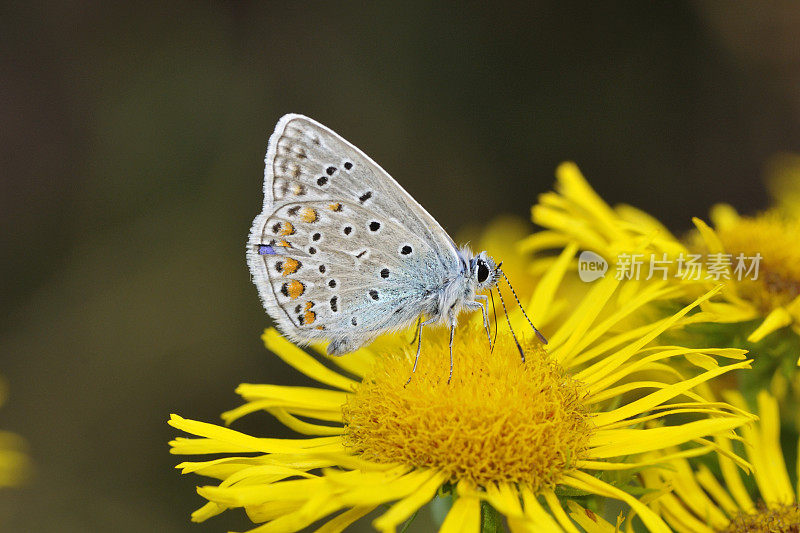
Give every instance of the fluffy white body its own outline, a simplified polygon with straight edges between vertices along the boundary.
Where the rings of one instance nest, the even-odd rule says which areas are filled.
[[[484,251],[474,257],[467,247],[459,249],[433,217],[375,162],[330,129],[302,115],[290,114],[281,118],[269,140],[266,158],[263,211],[254,219],[247,246],[247,262],[266,310],[286,337],[302,345],[317,340],[329,340],[328,354],[343,355],[371,342],[382,333],[404,329],[419,321],[419,335],[425,325],[441,323],[451,327],[451,339],[460,312],[482,310],[488,335],[487,296],[479,293],[495,284],[498,273],[494,262]]]

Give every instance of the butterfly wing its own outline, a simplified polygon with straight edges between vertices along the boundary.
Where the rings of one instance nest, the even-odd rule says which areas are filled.
[[[297,342],[308,342],[315,339],[331,339],[333,353],[345,353],[369,341],[383,331],[408,325],[422,312],[421,302],[462,267],[454,242],[435,220],[384,170],[362,152],[329,129],[308,118],[298,115],[287,115],[280,120],[270,140],[266,160],[263,212],[255,218],[248,244],[248,263],[265,307],[286,336]]]

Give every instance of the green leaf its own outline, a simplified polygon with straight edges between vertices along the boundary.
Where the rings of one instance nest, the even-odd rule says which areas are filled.
[[[453,497],[449,492],[446,494],[441,494],[441,490],[440,493],[431,501],[430,506],[431,515],[434,522],[439,528],[442,525],[453,503]]]
[[[481,501],[481,533],[500,533],[505,532],[502,516],[489,504],[485,501]]]

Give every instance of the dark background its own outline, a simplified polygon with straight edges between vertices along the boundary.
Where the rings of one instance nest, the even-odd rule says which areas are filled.
[[[260,209],[265,143],[278,117],[288,112],[304,113],[335,129],[378,161],[451,232],[505,213],[526,217],[538,194],[552,187],[554,167],[564,159],[576,160],[597,190],[611,203],[626,202],[645,208],[679,232],[717,201],[728,201],[747,213],[768,205],[761,181],[763,165],[777,152],[796,150],[800,141],[800,51],[796,37],[800,14],[793,3],[603,3],[532,2],[524,6],[474,2],[457,5],[411,2],[314,2],[178,2],[112,6],[93,2],[4,2],[0,8],[0,213],[2,268],[0,371],[9,381],[12,397],[0,411],[0,425],[27,438],[37,471],[26,488],[0,492],[0,529],[11,531],[222,531],[248,528],[242,512],[227,513],[201,526],[189,524],[188,514],[203,502],[193,491],[200,477],[180,477],[165,443],[177,433],[165,424],[170,412],[210,422],[240,402],[232,391],[239,382],[304,383],[297,374],[262,349],[258,336],[268,323],[244,263],[244,243],[252,219]],[[234,426],[261,435],[290,436],[267,417],[252,416]]]

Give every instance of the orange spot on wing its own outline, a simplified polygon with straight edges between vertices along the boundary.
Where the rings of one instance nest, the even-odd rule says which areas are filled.
[[[329,205],[328,208],[329,209],[336,212],[341,211],[342,208],[342,204],[340,203],[333,203]]]
[[[308,310],[309,311],[306,311],[303,317],[303,323],[306,325],[311,324],[315,321],[316,317],[316,313],[312,311]]]
[[[312,223],[318,221],[318,214],[316,210],[312,208],[308,207],[304,207],[300,212],[300,216],[303,221],[308,223]]]
[[[292,247],[291,243],[286,240],[282,240],[278,243],[277,244],[278,246],[287,247],[291,248]]]
[[[292,280],[288,282],[287,288],[288,294],[291,299],[295,299],[302,295],[305,290],[305,286],[300,282],[296,280]]]
[[[283,236],[290,235],[294,234],[295,231],[293,226],[291,223],[287,221],[288,222],[283,222],[281,226],[281,230],[279,234]]]
[[[299,268],[301,264],[300,262],[292,258],[285,258],[283,266],[282,275],[285,276],[296,273]]]
[[[307,301],[305,305],[305,309],[306,311],[310,309],[314,306],[314,302],[310,301]]]

